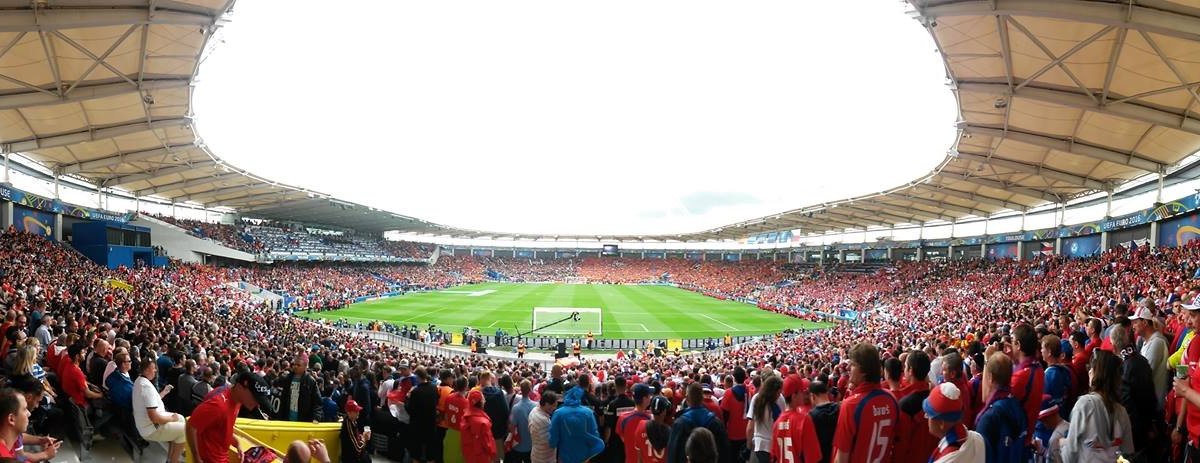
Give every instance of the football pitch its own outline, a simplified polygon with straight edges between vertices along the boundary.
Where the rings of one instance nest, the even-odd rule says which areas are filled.
[[[532,327],[533,307],[602,308],[602,332],[596,336],[611,339],[675,339],[720,337],[728,333],[735,336],[774,333],[788,328],[807,329],[828,327],[828,323],[815,323],[762,310],[748,304],[711,298],[701,294],[668,286],[564,284],[485,283],[356,303],[341,310],[312,314],[316,318],[365,322],[378,320],[400,325],[417,325],[421,329],[432,323],[446,330],[457,331],[466,326],[479,329],[483,334],[492,334],[498,327],[513,335],[518,327],[523,333]]]

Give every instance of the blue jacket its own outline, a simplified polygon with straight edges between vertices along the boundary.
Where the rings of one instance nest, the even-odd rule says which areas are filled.
[[[992,402],[979,417],[977,424],[977,430],[987,444],[986,449],[986,463],[1003,463],[1024,461],[1025,452],[1024,437],[1027,428],[1025,411],[1018,400],[1010,396]]]
[[[581,387],[574,387],[567,391],[562,406],[553,413],[551,420],[549,434],[549,443],[551,447],[557,449],[559,460],[563,463],[581,463],[602,452],[604,448],[604,443],[600,437],[594,412],[589,408],[581,406],[583,391]]]

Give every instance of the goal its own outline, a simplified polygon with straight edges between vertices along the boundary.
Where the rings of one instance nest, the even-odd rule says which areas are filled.
[[[533,307],[532,329],[537,330],[533,335],[585,335],[589,330],[597,336],[602,334],[602,310],[597,308],[550,307]],[[567,318],[577,313],[578,317]]]
[[[572,276],[564,278],[563,282],[569,284],[587,284],[588,282],[587,277],[575,276]]]

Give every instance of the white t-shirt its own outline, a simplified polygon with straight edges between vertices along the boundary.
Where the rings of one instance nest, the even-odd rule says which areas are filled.
[[[165,413],[167,412],[158,391],[152,383],[144,377],[140,376],[134,381],[132,399],[132,407],[136,428],[143,437],[147,436],[155,432],[156,428],[150,419],[148,413],[148,409],[155,408],[160,412]]]
[[[753,422],[753,451],[770,451],[771,447],[774,421],[777,416],[762,420],[754,420],[753,413],[754,412],[753,405],[759,394],[755,394],[747,403],[747,410],[745,418]],[[781,415],[786,408],[786,403],[781,395],[775,402]],[[767,407],[767,412],[771,413],[771,408]]]

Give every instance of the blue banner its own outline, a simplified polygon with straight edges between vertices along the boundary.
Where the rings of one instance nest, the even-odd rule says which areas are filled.
[[[699,252],[688,252],[685,257],[690,260],[701,260],[703,255]]]
[[[887,260],[887,253],[888,253],[886,249],[869,249],[865,251],[867,261],[882,261]]]
[[[13,221],[14,225],[18,230],[42,236],[53,236],[55,218],[55,214],[39,211],[21,206],[15,206],[13,209]]]
[[[663,252],[645,252],[644,254],[644,258],[651,259],[664,259],[665,257],[665,253]]]
[[[1159,224],[1158,233],[1158,245],[1163,246],[1174,247],[1183,245],[1195,239],[1200,238],[1200,214],[1191,214],[1189,215],[1165,221]]]
[[[1078,258],[1091,257],[1102,253],[1101,244],[1101,235],[1090,235],[1085,236],[1067,238],[1062,241],[1062,246],[1061,253],[1072,258]]]
[[[485,249],[472,249],[472,256],[485,257],[490,257],[492,254],[491,250]]]
[[[723,255],[723,260],[728,261],[739,261],[740,259],[740,254],[736,253],[727,253]]]
[[[536,252],[528,250],[519,250],[515,252],[515,258],[534,258]]]

